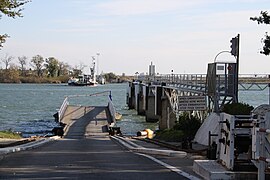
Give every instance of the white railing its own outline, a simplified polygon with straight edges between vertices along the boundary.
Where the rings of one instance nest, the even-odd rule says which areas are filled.
[[[65,98],[58,112],[58,119],[60,123],[62,119],[66,110],[67,106],[69,105],[68,98],[69,97],[65,97]]]
[[[252,136],[252,161],[254,164],[258,169],[258,179],[263,180],[265,179],[265,172],[269,169],[270,165],[270,122],[270,106],[265,104],[266,105],[261,105],[254,109],[252,113],[254,117],[253,121]]]
[[[268,136],[270,133],[270,129],[260,128],[259,128],[255,126],[253,127],[252,140],[252,159],[254,160],[254,164],[257,166],[258,170],[258,179],[263,180],[265,179],[265,172],[268,167],[270,162],[269,151],[269,147]]]
[[[111,91],[102,91],[104,92],[93,93],[95,94],[79,95],[72,95],[65,97],[65,98],[59,110],[58,111],[58,118],[60,123],[62,119],[69,104],[69,100],[70,98],[83,97],[100,96],[108,96],[109,101],[108,103],[108,107],[112,117],[112,121],[115,122],[115,111],[116,113],[114,106],[112,102],[111,93]]]

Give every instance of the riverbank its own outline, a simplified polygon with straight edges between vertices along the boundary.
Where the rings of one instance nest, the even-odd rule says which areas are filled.
[[[9,130],[3,130],[5,131],[0,131],[0,139],[22,139],[21,135],[19,133],[13,132]]]

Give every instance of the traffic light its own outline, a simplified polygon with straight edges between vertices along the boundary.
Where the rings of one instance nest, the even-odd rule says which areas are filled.
[[[235,56],[239,55],[238,54],[238,50],[239,46],[238,43],[239,45],[238,37],[233,37],[235,38],[232,38],[230,42],[231,42],[231,47],[230,45],[231,49],[230,53]]]

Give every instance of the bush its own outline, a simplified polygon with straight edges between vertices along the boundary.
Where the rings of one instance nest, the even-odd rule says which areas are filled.
[[[192,115],[190,115],[187,113],[182,113],[184,114],[180,115],[179,120],[173,128],[175,130],[179,130],[183,131],[185,138],[193,138],[195,135],[198,129],[200,128],[201,124],[201,120],[198,118]]]
[[[183,131],[179,130],[170,129],[166,129],[164,130],[160,130],[156,132],[155,139],[157,139],[169,142],[181,142],[183,139],[184,135]]]
[[[252,110],[254,109],[254,107],[249,105],[245,103],[234,103],[230,104],[225,104],[222,110],[222,112],[223,112],[233,115],[250,115]]]

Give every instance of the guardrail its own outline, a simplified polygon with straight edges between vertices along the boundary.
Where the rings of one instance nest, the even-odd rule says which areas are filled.
[[[207,76],[206,74],[159,74],[161,75],[152,76],[146,75],[142,76],[138,76],[137,80],[140,81],[147,83],[152,83],[157,84],[166,83],[166,85],[180,88],[186,90],[194,91],[203,92],[207,91],[207,86],[206,82]],[[239,74],[239,87],[238,85],[240,91],[260,91],[264,90],[268,87],[270,87],[270,75],[266,74]],[[218,75],[218,76],[223,77],[219,75]]]
[[[108,107],[109,111],[111,115],[112,121],[113,122],[117,121],[116,120],[116,116],[115,118],[116,114],[116,111],[112,101],[111,95],[109,95],[108,100],[109,98]]]
[[[68,97],[65,97],[65,98],[59,110],[58,111],[58,119],[60,123],[63,117],[67,107],[69,104]]]
[[[109,110],[111,114],[113,121],[115,121],[115,112],[116,112],[113,104],[112,101],[111,91],[102,91],[104,92],[100,92],[86,95],[72,95],[66,96],[59,110],[58,111],[58,118],[60,123],[63,117],[67,107],[68,107],[69,103],[69,99],[72,98],[81,97],[85,97],[98,96],[105,95],[103,96],[107,95],[109,100],[108,105]]]

